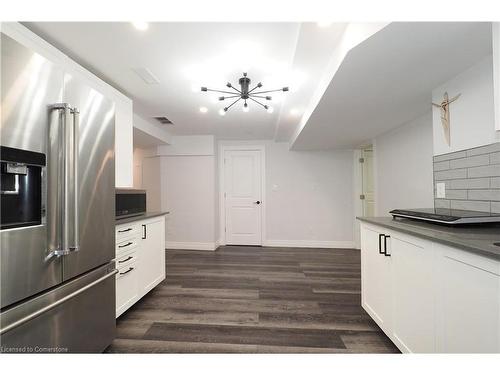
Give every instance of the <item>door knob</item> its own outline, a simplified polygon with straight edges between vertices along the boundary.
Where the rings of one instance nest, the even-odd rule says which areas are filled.
[[[258,201],[254,202],[255,204],[259,205],[261,203],[258,199]]]

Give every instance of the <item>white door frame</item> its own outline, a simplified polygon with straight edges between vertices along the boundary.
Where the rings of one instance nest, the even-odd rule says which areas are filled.
[[[363,190],[362,183],[362,169],[359,160],[362,156],[363,149],[371,146],[373,154],[373,160],[374,196],[374,213],[377,217],[377,207],[378,203],[377,190],[377,169],[376,146],[376,141],[374,138],[371,143],[355,149],[353,155],[353,164],[354,168],[353,173],[353,183],[354,216],[353,220],[355,248],[360,249],[360,227],[359,220],[356,219],[357,216],[363,216],[363,203],[360,198],[360,193],[361,195]]]
[[[265,178],[266,174],[265,169],[265,145],[220,145],[219,150],[218,170],[219,178],[219,245],[226,245],[226,233],[225,229],[226,221],[226,212],[224,192],[225,192],[225,176],[224,159],[226,151],[260,151],[261,163],[261,241],[261,246],[264,246],[266,239],[266,189]]]

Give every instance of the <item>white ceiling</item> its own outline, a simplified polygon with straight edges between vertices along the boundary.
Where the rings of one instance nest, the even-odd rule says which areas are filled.
[[[147,31],[138,31],[130,23],[50,22],[25,23],[25,25],[84,66],[122,91],[134,100],[134,111],[146,118],[165,116],[175,124],[166,129],[175,135],[213,134],[226,139],[273,139],[280,129],[291,129],[300,119],[300,113],[308,103],[315,80],[321,75],[321,70],[344,26],[338,23],[326,28],[320,28],[314,23],[150,23]],[[290,92],[273,94],[274,113],[270,114],[256,104],[250,103],[250,113],[243,113],[241,103],[236,104],[223,118],[217,111],[225,105],[216,100],[217,94],[199,92],[200,85],[226,90],[225,84],[229,81],[236,85],[244,70],[255,84],[262,80],[263,90],[290,86]],[[148,85],[134,72],[134,68],[147,68],[158,78],[160,84]],[[208,107],[208,113],[199,113],[200,106]],[[297,108],[297,114],[290,114],[292,108]]]
[[[432,90],[483,58],[492,53],[491,23],[422,23],[392,23],[375,34],[349,52],[303,129],[291,147],[298,150],[311,149],[352,148],[364,143],[374,137],[418,117],[431,110],[431,94]]]
[[[290,141],[301,121],[306,119],[304,127],[292,145],[293,149],[352,148],[430,110],[431,90],[491,52],[491,25],[487,23],[392,23],[354,48],[349,52],[318,103],[311,100],[324,77],[336,49],[341,43],[346,24],[335,23],[323,29],[314,23],[150,23],[147,31],[138,31],[129,23],[84,23],[37,22],[24,24],[84,66],[134,99],[134,111],[146,119],[164,115],[175,124],[165,128],[173,135],[213,134],[222,139],[274,139],[278,141]],[[291,92],[273,95],[274,113],[270,114],[251,103],[250,113],[242,113],[239,103],[222,118],[217,111],[225,105],[216,100],[217,94],[199,92],[200,86],[224,89],[227,80],[235,84],[243,71],[247,71],[254,84],[262,80],[263,90],[290,86]],[[158,78],[159,84],[147,85],[133,70],[137,68],[147,68]],[[303,112],[312,113],[310,117],[302,119]],[[208,113],[199,113],[202,106],[208,109]]]

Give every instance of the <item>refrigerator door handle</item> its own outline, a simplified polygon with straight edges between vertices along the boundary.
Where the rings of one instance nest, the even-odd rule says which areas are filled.
[[[87,290],[102,282],[118,273],[118,269],[114,269],[113,271],[88,284],[81,288],[36,311],[12,323],[5,326],[1,327],[0,331],[0,335],[1,335],[31,320],[32,320],[46,312],[77,296]]]
[[[56,214],[59,219],[55,221],[61,223],[60,230],[53,230],[57,237],[55,249],[51,249],[45,259],[47,261],[54,257],[59,257],[67,255],[74,251],[78,251],[78,243],[79,239],[78,232],[78,142],[79,110],[71,107],[69,103],[57,103],[50,108],[53,110],[62,111],[62,120],[59,125],[61,127],[57,131],[57,135],[60,140],[58,144],[61,148],[60,154],[63,157],[58,159],[58,166],[51,166],[58,169],[58,180],[56,184],[58,193],[57,200],[57,212],[49,214]]]
[[[69,209],[69,223],[65,223],[69,228],[69,241],[67,249],[71,252],[78,251],[79,249],[79,227],[78,192],[79,188],[78,183],[79,132],[79,111],[76,107],[71,110],[73,117],[73,125],[71,130],[70,147],[69,157],[71,164],[71,173],[68,181],[69,185],[70,199],[68,203]]]

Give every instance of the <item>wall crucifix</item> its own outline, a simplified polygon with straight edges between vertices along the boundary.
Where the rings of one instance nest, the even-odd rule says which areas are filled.
[[[449,147],[450,145],[450,116],[449,105],[460,97],[460,93],[454,97],[450,99],[447,92],[445,92],[443,98],[442,102],[440,104],[432,103],[433,106],[440,108],[441,116],[441,121],[444,133],[444,137]]]

